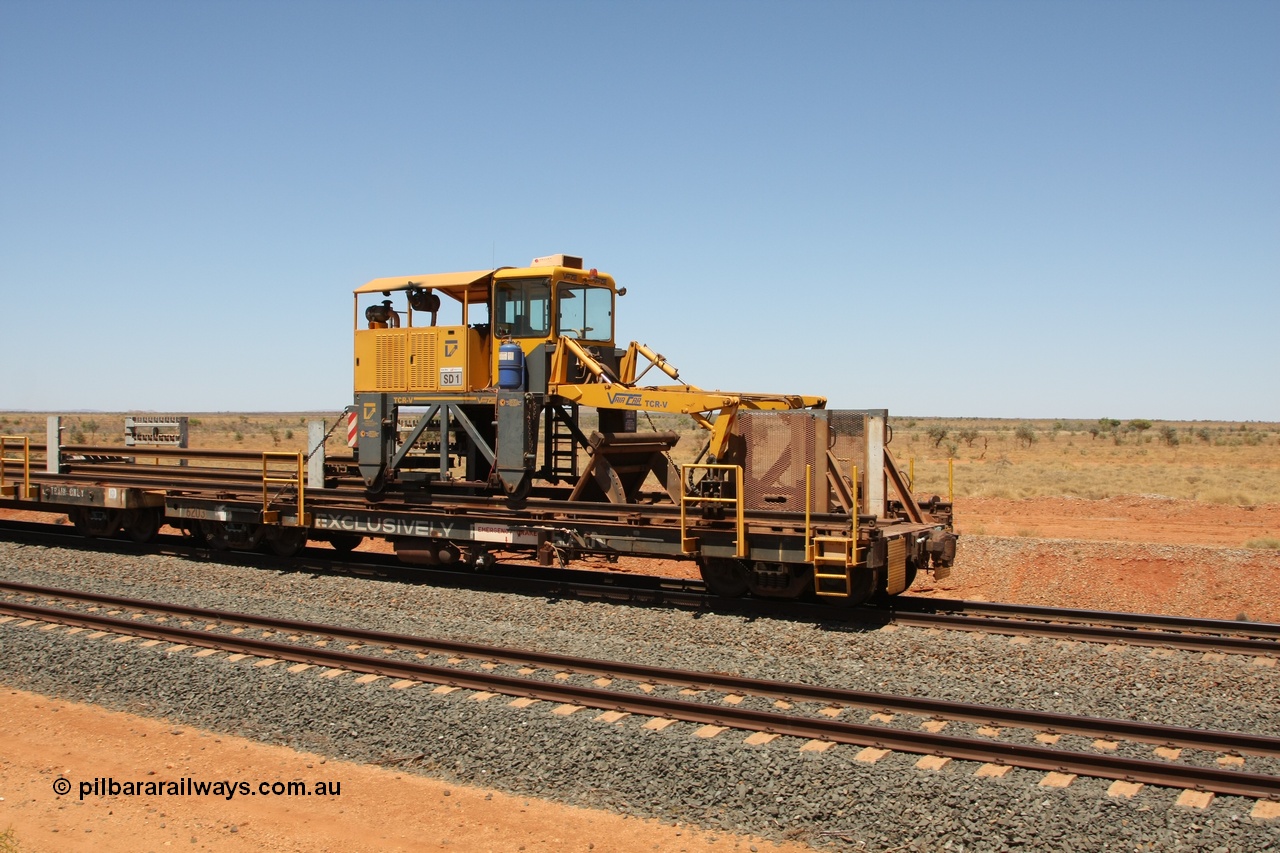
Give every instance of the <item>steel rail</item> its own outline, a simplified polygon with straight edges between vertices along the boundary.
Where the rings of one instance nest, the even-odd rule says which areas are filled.
[[[609,504],[534,497],[526,500],[521,508],[510,508],[494,501],[492,495],[477,496],[437,493],[434,498],[444,497],[448,503],[422,503],[412,494],[386,494],[375,507],[367,505],[365,489],[352,478],[350,486],[342,489],[307,490],[317,498],[358,499],[362,509],[404,511],[448,511],[452,509],[472,515],[483,515],[490,519],[524,523],[543,519],[546,513],[562,519],[592,519],[633,527],[641,514],[647,521],[662,520],[678,523],[679,507],[673,504]],[[102,485],[99,478],[76,477],[76,465],[97,466],[103,470],[90,472],[142,479],[152,488],[184,489],[183,468],[171,465],[153,466],[91,462],[76,462],[71,460],[69,473],[55,474],[32,470],[32,483],[59,483],[73,485]],[[789,525],[797,531],[804,527],[791,512],[762,509],[749,511],[748,522],[765,525]],[[812,523],[818,527],[832,526],[844,528],[849,524],[846,514],[812,514]],[[237,451],[205,451],[213,458],[212,454],[229,454],[221,458],[242,458],[246,461],[261,461],[262,454]],[[249,468],[226,468],[219,470],[251,472]],[[109,455],[128,456],[117,448]],[[214,489],[210,489],[209,500],[217,499]],[[252,481],[261,486],[261,474]],[[36,502],[24,509],[34,509],[40,502]]]
[[[1280,642],[1268,638],[1228,636],[1168,631],[1146,631],[1134,628],[1067,622],[1052,623],[994,617],[905,612],[890,609],[885,615],[893,622],[902,625],[982,632],[1018,636],[1036,636],[1070,640],[1174,648],[1187,651],[1222,652],[1265,656],[1280,656]],[[1100,611],[1096,616],[1105,623],[1112,614]]]
[[[1188,632],[1280,638],[1280,624],[1145,613],[1089,611],[1081,609],[948,599],[937,599],[909,596],[895,597],[889,607],[894,613],[931,614],[943,612],[953,615],[1004,616],[1049,622],[1078,622],[1096,624],[1104,621],[1111,626]]]
[[[342,651],[309,648],[266,640],[215,634],[177,627],[142,624],[137,621],[6,602],[0,610],[32,619],[221,650],[404,679],[611,710],[850,744],[1105,778],[1121,779],[1171,787],[1191,788],[1253,798],[1280,798],[1280,776],[1225,770],[1059,750],[732,707],[716,707],[704,703],[479,672],[465,671],[415,662],[391,661]]]
[[[276,632],[285,631],[407,650],[424,651],[516,665],[530,665],[565,671],[779,699],[841,705],[928,716],[937,719],[961,720],[995,726],[1016,726],[1041,731],[1133,740],[1172,746],[1264,755],[1280,755],[1280,737],[1198,729],[1119,719],[1094,718],[910,696],[903,696],[700,672],[510,648],[263,616],[1,581],[0,591],[67,601],[76,601],[222,624],[233,624]],[[0,609],[12,602],[0,601]]]
[[[250,462],[260,461],[262,451],[217,449],[211,448],[183,448],[161,445],[135,445],[131,446],[113,445],[102,446],[96,445],[63,445],[60,449],[64,457],[69,455],[158,458],[211,459],[237,460]],[[351,454],[326,454],[326,461],[350,463],[355,460]],[[297,446],[293,449],[307,452],[305,447]],[[45,445],[40,444],[38,450],[45,451]],[[32,452],[37,450],[37,445],[32,444]]]
[[[508,571],[470,571],[460,565],[454,569],[426,567],[401,563],[391,554],[368,552],[347,553],[310,550],[288,558],[258,551],[216,550],[177,534],[161,534],[150,544],[141,545],[120,537],[85,537],[69,526],[34,522],[0,520],[0,534],[10,534],[29,543],[56,543],[56,547],[107,552],[156,553],[198,561],[309,572],[336,571],[365,577],[375,573],[407,579],[559,598],[577,596],[705,609],[710,599],[701,580],[643,575],[622,575],[588,569],[566,569],[516,564],[497,564]],[[774,603],[759,599],[726,599],[722,611],[765,613]],[[591,578],[585,582],[574,578]]]
[[[260,461],[262,451],[216,449],[212,448],[183,448],[161,445],[75,445],[61,445],[60,452],[64,455],[127,457],[202,459],[219,459],[249,461]],[[327,453],[325,461],[337,464],[353,464],[355,459],[352,453]],[[28,446],[32,454],[47,454],[47,445],[43,442],[33,442]],[[294,449],[306,451],[302,446]]]
[[[439,569],[404,566],[383,555],[354,555],[320,561],[325,568],[356,572],[410,572],[414,578],[491,587],[498,583],[517,585],[522,592],[598,598],[843,623],[879,621],[909,626],[1140,646],[1275,657],[1280,656],[1280,625],[1222,620],[1199,620],[1189,617],[1155,617],[1156,621],[1174,620],[1181,630],[1146,630],[1136,625],[1148,615],[1101,611],[1062,610],[1094,624],[1038,621],[1041,608],[1032,608],[1030,619],[1012,619],[987,616],[929,612],[926,607],[899,608],[897,598],[887,605],[852,608],[819,603],[749,599],[721,599],[709,596],[699,582],[646,576],[629,577],[627,586],[604,582],[603,576],[584,581],[567,577],[590,570],[557,570],[541,567],[535,570],[540,577],[512,573],[479,575]],[[290,558],[260,557],[250,552],[221,551],[220,559],[255,565],[269,559],[276,567],[283,561],[299,567],[316,567],[315,554]],[[0,530],[19,530],[31,536],[83,540],[77,535],[37,523],[0,521]],[[207,559],[208,548],[170,544],[167,552]],[[997,605],[973,603],[976,609],[989,608],[1007,613],[1023,612],[1023,605]],[[1227,637],[1214,631],[1231,632]]]

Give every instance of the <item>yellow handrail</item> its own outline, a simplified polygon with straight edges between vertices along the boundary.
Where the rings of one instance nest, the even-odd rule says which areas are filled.
[[[309,526],[309,518],[305,511],[304,453],[300,451],[295,453],[268,451],[263,451],[262,483],[263,519],[264,523],[278,523],[282,520],[279,511],[270,511],[269,485],[295,486],[297,493],[297,519],[296,526]],[[290,461],[296,462],[296,473],[287,477],[269,477],[269,464],[273,461],[279,462]]]
[[[735,477],[735,494],[734,498],[710,497],[684,494],[682,489],[680,508],[680,523],[682,546],[682,554],[696,554],[699,550],[698,539],[692,539],[687,536],[687,518],[686,507],[688,503],[697,502],[720,503],[734,503],[736,511],[737,536],[735,556],[741,558],[748,556],[746,539],[745,516],[742,500],[743,488],[743,468],[737,465],[700,463],[689,463],[680,465],[681,484],[687,482],[686,472],[694,469],[711,470],[733,470]]]
[[[851,515],[852,519],[851,526],[850,565],[856,564],[858,560],[857,554],[858,528],[859,523],[858,516],[859,512],[858,507],[858,466],[854,463],[851,468],[853,499]]]
[[[31,498],[30,473],[30,439],[26,436],[0,436],[0,497],[17,497],[22,499]],[[21,462],[23,467],[23,486],[21,494],[17,493],[16,486],[5,485],[4,470],[6,462]],[[23,448],[21,457],[7,455],[8,446],[19,447]]]
[[[813,562],[815,558],[815,548],[811,534],[811,493],[812,465],[806,464],[805,506],[805,532],[804,537],[806,561]]]

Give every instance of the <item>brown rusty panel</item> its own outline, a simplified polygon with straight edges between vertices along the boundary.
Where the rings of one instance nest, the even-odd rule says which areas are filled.
[[[817,514],[827,512],[826,412],[805,411],[747,411],[738,413],[738,427],[746,448],[744,464],[744,505],[750,509],[765,509],[803,513],[805,509],[806,466],[810,466],[813,497],[810,509]]]
[[[62,484],[45,484],[40,487],[40,500],[45,503],[78,506],[88,506],[123,509],[164,506],[164,498],[162,493],[135,488]]]
[[[888,541],[886,592],[890,595],[900,593],[906,589],[906,545],[904,537],[896,537]]]

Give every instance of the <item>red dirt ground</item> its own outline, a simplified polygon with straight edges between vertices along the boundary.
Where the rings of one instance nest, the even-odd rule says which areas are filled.
[[[1137,496],[1124,496],[1101,500],[1050,497],[1015,500],[984,498],[965,499],[956,506],[957,527],[961,533],[1040,538],[1072,538],[1150,543],[1211,545],[1241,548],[1248,540],[1265,537],[1280,538],[1280,505],[1242,506],[1212,504],[1186,500]]]

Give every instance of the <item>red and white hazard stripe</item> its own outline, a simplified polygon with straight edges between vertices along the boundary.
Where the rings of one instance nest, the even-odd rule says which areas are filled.
[[[347,442],[348,446],[354,448],[357,443],[357,439],[358,429],[357,425],[358,421],[357,413],[353,411],[347,412]]]

